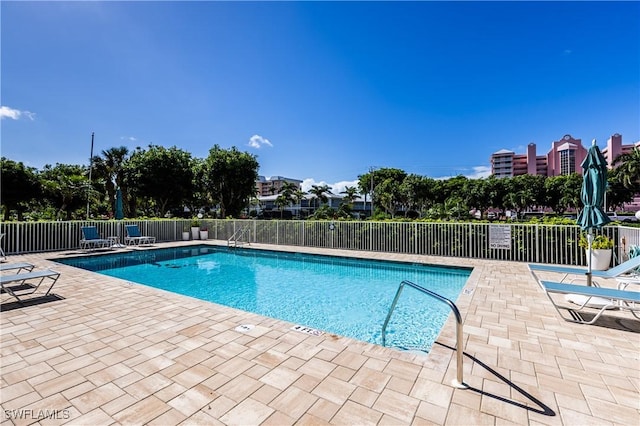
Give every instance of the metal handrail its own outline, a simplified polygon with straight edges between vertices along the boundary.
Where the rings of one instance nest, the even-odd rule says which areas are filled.
[[[386,346],[386,329],[399,298],[405,285],[415,288],[417,290],[449,305],[455,316],[456,320],[456,341],[457,369],[457,377],[452,381],[452,385],[457,388],[465,389],[469,386],[463,382],[463,328],[461,315],[456,305],[450,300],[440,295],[410,281],[404,279],[400,284],[382,328],[382,345]]]
[[[250,229],[249,225],[244,227],[238,228],[228,240],[228,248],[233,240],[234,246],[238,246],[238,241],[241,239],[244,234],[247,230],[250,234]]]

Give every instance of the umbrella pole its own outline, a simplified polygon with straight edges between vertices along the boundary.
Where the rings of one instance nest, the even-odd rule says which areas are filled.
[[[587,234],[588,244],[588,256],[589,256],[587,276],[587,286],[591,286],[592,284],[592,264],[593,260],[592,251],[593,231],[592,228],[589,228],[588,235]]]

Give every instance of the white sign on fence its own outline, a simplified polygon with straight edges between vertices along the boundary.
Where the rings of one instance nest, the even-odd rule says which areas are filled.
[[[492,249],[511,249],[511,226],[507,225],[489,225],[489,247]]]

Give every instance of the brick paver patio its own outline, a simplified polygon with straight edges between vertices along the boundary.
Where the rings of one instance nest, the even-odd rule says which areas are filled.
[[[314,336],[291,330],[292,324],[54,263],[47,259],[78,254],[73,252],[9,256],[8,262],[25,261],[63,273],[49,299],[21,307],[2,294],[0,398],[3,424],[167,425],[186,424],[218,425],[357,424],[459,424],[640,425],[640,322],[625,312],[616,312],[592,326],[573,324],[562,321],[523,263],[280,247],[286,250],[475,267],[457,303],[464,318],[464,380],[471,388],[464,390],[452,388],[451,381],[456,377],[455,322],[451,316],[429,355],[412,354],[332,335]],[[256,326],[248,331],[236,330],[243,323]],[[277,249],[272,245],[253,248]]]

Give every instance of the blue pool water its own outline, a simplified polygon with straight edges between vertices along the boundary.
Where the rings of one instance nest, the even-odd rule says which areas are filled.
[[[366,260],[338,257],[243,249],[228,250],[224,247],[198,246],[121,253],[56,260],[61,263],[235,308],[376,344],[381,344],[381,329],[400,282],[406,279],[454,301],[457,299],[471,272],[470,268],[456,268],[417,264]],[[428,350],[437,337],[450,312],[450,307],[406,286],[387,328],[387,346]]]

